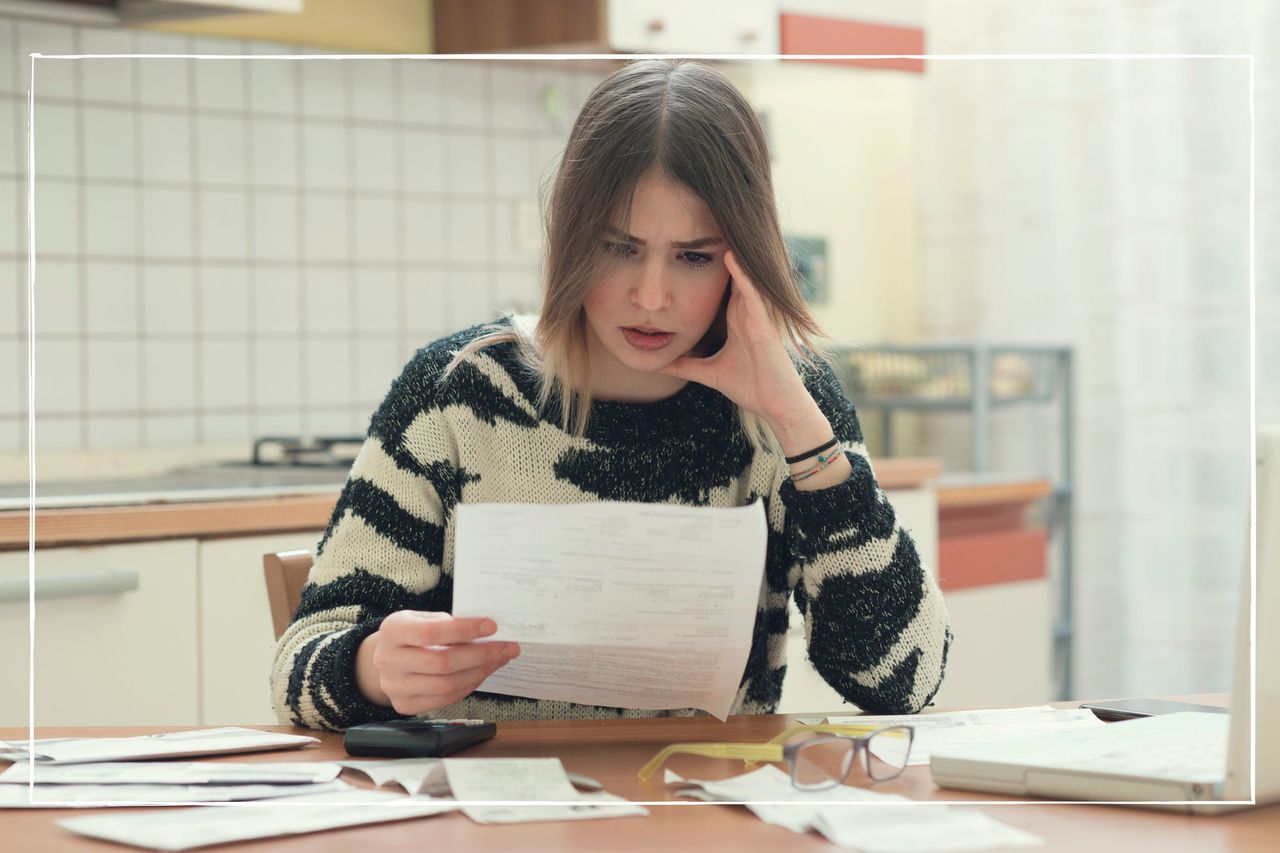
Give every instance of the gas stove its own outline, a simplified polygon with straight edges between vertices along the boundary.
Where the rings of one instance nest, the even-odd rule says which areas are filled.
[[[251,464],[257,466],[317,467],[328,468],[350,468],[364,441],[364,436],[267,436],[256,439],[254,443]]]

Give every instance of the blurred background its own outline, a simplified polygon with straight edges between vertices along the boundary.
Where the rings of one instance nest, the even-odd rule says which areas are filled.
[[[964,0],[760,0],[692,4],[633,0],[243,0],[164,2],[0,2],[0,277],[10,293],[0,318],[0,644],[17,673],[26,655],[29,333],[34,335],[39,722],[46,723],[269,723],[264,662],[274,638],[261,566],[264,553],[314,547],[374,409],[414,350],[451,330],[539,307],[540,200],[580,104],[622,60],[561,60],[559,52],[783,55],[715,62],[753,103],[768,129],[782,226],[885,485],[945,589],[957,637],[940,703],[1031,704],[1060,698],[1191,694],[1229,690],[1235,603],[1245,560],[1252,423],[1280,420],[1280,60],[1280,8],[1263,0]],[[799,652],[784,695],[785,710],[835,710]],[[34,66],[34,307],[28,302],[28,92]],[[976,58],[986,54],[1255,54],[1248,58]],[[0,725],[26,722],[26,693],[0,700]],[[787,54],[928,54],[920,59],[786,59]],[[449,53],[538,53],[527,61],[449,58]],[[173,674],[165,690],[136,691],[157,670]],[[1256,340],[1256,396],[1251,396],[1250,335]],[[77,698],[91,688],[105,698],[90,710]],[[86,670],[86,625],[96,640]]]

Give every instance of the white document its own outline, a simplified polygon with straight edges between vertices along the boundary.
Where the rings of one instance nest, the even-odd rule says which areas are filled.
[[[90,764],[37,765],[34,774],[37,784],[78,784],[101,785],[126,784],[163,785],[244,784],[276,784],[280,785],[329,782],[337,778],[342,768],[340,764],[329,762],[262,763],[202,762],[110,762]],[[14,764],[0,774],[0,783],[28,783],[33,775],[32,764],[24,762]]]
[[[870,853],[938,853],[1042,844],[1040,838],[1000,823],[975,810],[961,810],[928,803],[918,803],[902,796],[842,785],[822,791],[801,791],[793,786],[787,773],[774,765],[766,765],[752,772],[723,780],[689,780],[667,769],[664,779],[668,784],[687,784],[696,798],[713,802],[741,802],[765,822],[799,832],[817,830],[835,844]]]
[[[665,770],[664,781],[668,784],[678,784],[690,786],[681,796],[692,795],[704,801],[742,803],[765,822],[802,833],[811,829],[823,808],[833,803],[865,803],[910,802],[906,797],[843,785],[820,791],[803,791],[794,787],[787,772],[774,765],[765,765],[752,772],[721,780],[688,780],[671,770]]]
[[[418,793],[441,796],[450,794],[440,758],[404,758],[385,760],[343,760],[338,762],[341,766],[365,774],[378,788],[393,782],[410,794]]]
[[[354,790],[343,793],[301,796],[259,805],[238,805],[234,813],[227,813],[217,806],[120,814],[77,816],[57,821],[60,826],[75,833],[119,843],[160,850],[175,851],[246,840],[299,834],[349,826],[396,821],[438,814],[457,808],[451,803],[418,800],[389,792],[373,790]]]
[[[440,758],[404,758],[380,760],[343,760],[337,763],[343,767],[365,774],[378,787],[391,783],[401,786],[407,793],[441,797],[453,796]],[[601,784],[592,778],[566,771],[565,775],[575,788],[593,792],[601,790]]]
[[[568,820],[647,815],[649,811],[615,796],[600,792],[588,794],[579,793],[569,780],[559,759],[551,757],[523,759],[443,759],[443,764],[454,798],[463,801],[504,801],[501,805],[465,806],[463,812],[476,823],[512,823],[516,822]],[[547,805],[526,805],[526,801],[545,801]]]
[[[833,716],[828,718],[828,723],[877,726],[908,725],[914,729],[914,738],[910,748],[909,760],[905,760],[907,744],[904,739],[880,738],[873,741],[872,753],[879,759],[895,767],[924,765],[928,765],[933,752],[960,745],[996,743],[1072,729],[1106,725],[1087,709],[1060,709],[1044,706],[913,715],[867,716]]]
[[[915,804],[910,806],[865,806],[854,808],[826,808],[816,819],[814,827],[834,844],[866,853],[944,853],[1042,845],[1043,839],[999,822],[974,809],[958,809],[939,805]]]
[[[26,785],[0,785],[0,808],[55,808],[177,803],[181,804],[247,801],[354,790],[349,784],[338,780],[323,783],[278,785],[262,784],[176,785],[172,784],[36,784],[33,797]]]
[[[578,802],[566,805],[558,804],[521,805],[515,804],[472,806],[462,808],[464,813],[476,823],[485,824],[497,824],[594,819],[616,817],[641,817],[650,814],[646,808],[633,804],[618,796],[601,791],[577,794]]]
[[[236,753],[295,748],[320,742],[315,737],[262,731],[245,728],[226,727],[117,738],[84,738],[35,740],[35,761],[40,764],[92,763],[135,759],[164,758]],[[7,743],[9,749],[27,759],[26,742]]]
[[[708,508],[609,502],[563,505],[459,504],[454,574],[453,615],[493,617],[499,629],[491,640],[520,642],[522,654],[489,677],[479,689],[515,696],[649,710],[699,708],[725,720],[737,692],[750,648],[765,561],[767,526],[761,502],[738,508]]]

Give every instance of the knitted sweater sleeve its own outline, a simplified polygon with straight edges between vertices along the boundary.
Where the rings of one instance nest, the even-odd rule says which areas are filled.
[[[355,678],[355,654],[363,639],[377,630],[385,616],[402,609],[448,610],[451,596],[449,577],[442,572],[445,523],[458,497],[457,448],[444,428],[435,402],[438,377],[450,354],[435,345],[419,351],[402,373],[371,420],[370,427],[321,540],[294,619],[277,643],[271,683],[274,711],[281,722],[336,731],[358,723],[382,721],[402,717],[393,710],[370,703],[358,689]]]
[[[810,491],[798,491],[789,477],[784,478],[778,492],[786,511],[785,537],[794,559],[795,597],[804,619],[809,660],[826,681],[847,700],[872,713],[916,713],[931,702],[941,683],[951,638],[944,602],[935,579],[922,565],[915,543],[898,522],[893,508],[877,484],[854,409],[829,366],[819,371],[804,370],[806,385],[831,424],[853,469],[850,478],[834,486]]]

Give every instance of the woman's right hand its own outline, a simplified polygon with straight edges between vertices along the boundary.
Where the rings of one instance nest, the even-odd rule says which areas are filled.
[[[454,618],[450,613],[402,610],[387,616],[377,631],[363,640],[356,655],[356,679],[360,691],[371,701],[406,715],[418,715],[451,705],[469,695],[491,674],[519,654],[519,645],[507,642],[476,643],[472,641],[494,634],[497,625],[490,619],[479,617]]]

